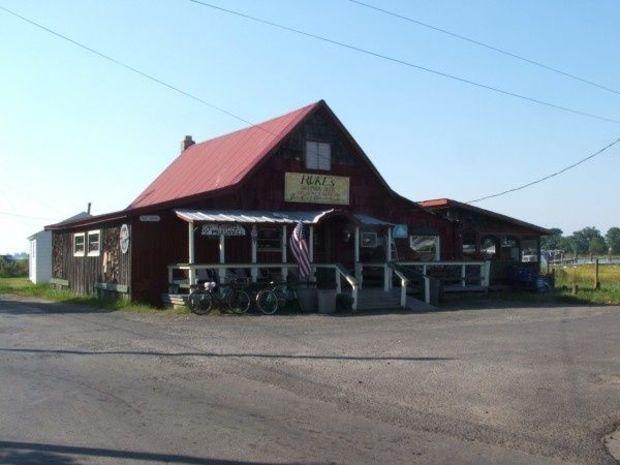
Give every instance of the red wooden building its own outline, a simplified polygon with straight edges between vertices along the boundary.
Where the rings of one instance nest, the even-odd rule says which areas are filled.
[[[362,288],[367,289],[375,283],[389,303],[393,285],[406,285],[396,297],[396,303],[404,304],[407,279],[392,265],[462,260],[462,241],[456,220],[441,212],[437,213],[399,195],[390,188],[364,152],[323,100],[269,121],[197,144],[188,135],[184,140],[181,154],[124,210],[46,227],[53,231],[53,281],[82,293],[122,293],[135,300],[158,304],[171,287],[185,288],[208,270],[223,278],[232,270],[258,280],[269,272],[286,275],[297,271],[286,244],[293,227],[301,221],[305,225],[313,267],[334,270],[334,286],[341,290],[343,284],[351,288],[355,299]],[[543,234],[544,230],[537,228],[532,234]]]

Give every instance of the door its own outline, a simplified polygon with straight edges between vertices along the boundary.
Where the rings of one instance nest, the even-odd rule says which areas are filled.
[[[351,223],[349,219],[343,216],[334,216],[323,221],[317,226],[314,238],[315,263],[337,263],[341,264],[350,271],[354,270],[354,236],[355,226]]]

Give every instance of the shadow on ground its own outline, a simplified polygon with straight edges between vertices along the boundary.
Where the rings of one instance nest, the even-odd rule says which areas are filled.
[[[145,461],[177,464],[228,465],[272,465],[268,462],[240,461],[176,454],[168,454],[138,451],[132,451],[103,448],[70,446],[38,443],[7,441],[0,441],[0,463],[7,465],[68,465],[90,463],[90,459],[95,457],[102,458]],[[286,465],[284,462],[279,465]]]
[[[69,314],[92,313],[107,313],[111,311],[103,308],[99,308],[94,306],[86,305],[79,300],[58,302],[41,301],[40,299],[33,297],[23,297],[4,295],[0,295],[0,314],[11,315],[26,315],[49,314]]]
[[[11,353],[42,354],[48,354],[86,356],[107,356],[122,355],[156,357],[193,357],[216,358],[253,358],[276,359],[297,359],[320,360],[359,361],[417,361],[421,362],[444,361],[450,361],[455,359],[448,357],[411,357],[403,356],[399,357],[382,356],[376,357],[333,355],[291,354],[244,353],[188,352],[167,352],[145,351],[91,351],[56,349],[14,348],[4,348],[0,347],[0,352]]]

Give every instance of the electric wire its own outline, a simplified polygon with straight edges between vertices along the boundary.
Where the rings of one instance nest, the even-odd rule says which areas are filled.
[[[620,137],[612,142],[590,155],[558,171],[552,173],[543,177],[519,186],[497,193],[471,200],[465,203],[475,203],[494,198],[518,191],[540,183],[564,173],[600,155],[620,142]]]
[[[314,39],[384,60],[402,65],[439,76],[493,92],[543,106],[570,113],[591,118],[616,124],[620,124],[620,120],[615,119],[549,102],[468,79],[452,74],[417,64],[398,58],[386,55],[357,46],[298,29],[238,11],[222,7],[206,2],[199,0],[188,0],[189,2],[215,10],[283,30]]]
[[[620,91],[590,80],[545,64],[539,61],[528,58],[495,46],[451,31],[389,10],[367,3],[357,0],[346,0],[352,3],[387,15],[401,19],[452,37],[467,42],[530,64],[572,79],[606,91],[620,95]]]
[[[134,73],[157,84],[202,104],[210,108],[247,124],[252,127],[256,127],[272,135],[276,135],[271,131],[242,117],[237,114],[222,107],[209,102],[193,94],[137,68],[121,61],[109,55],[103,53],[95,49],[54,30],[46,26],[5,7],[0,4],[0,9],[21,20],[34,26],[95,55]]]

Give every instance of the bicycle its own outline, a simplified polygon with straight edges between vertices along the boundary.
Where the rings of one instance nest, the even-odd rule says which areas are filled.
[[[256,304],[259,310],[264,314],[269,315],[273,315],[280,309],[284,308],[290,300],[296,300],[296,291],[288,287],[287,283],[271,281],[267,287],[259,291],[256,296]],[[294,297],[290,298],[292,293]]]
[[[214,282],[205,282],[201,289],[200,285],[191,286],[187,304],[192,312],[199,315],[204,315],[209,313],[213,307],[214,303],[220,306],[224,306],[228,310],[237,314],[245,314],[249,309],[251,304],[251,300],[249,295],[246,291],[240,280],[236,280],[228,284],[220,285]]]

